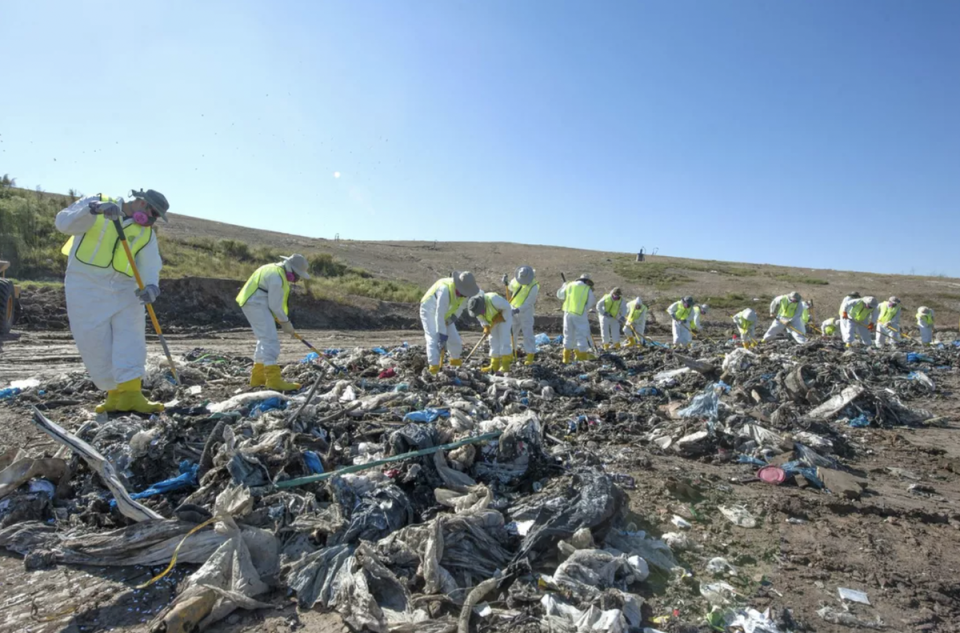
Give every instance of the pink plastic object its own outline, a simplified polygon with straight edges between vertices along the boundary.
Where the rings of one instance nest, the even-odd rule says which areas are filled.
[[[785,472],[779,466],[766,466],[757,471],[757,476],[760,480],[774,485],[778,485],[784,482],[786,478]]]

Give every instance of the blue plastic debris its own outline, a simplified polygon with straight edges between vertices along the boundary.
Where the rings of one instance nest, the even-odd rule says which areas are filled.
[[[548,345],[552,342],[549,336],[544,333],[540,333],[535,336],[535,344],[539,346],[542,345]]]
[[[300,362],[304,364],[306,363],[310,363],[320,358],[316,352],[310,351]]]
[[[756,466],[763,467],[768,465],[768,463],[764,461],[754,457],[748,455],[740,454],[737,459],[738,463],[744,464],[748,464]]]
[[[793,461],[782,464],[781,468],[788,477],[797,475],[798,474],[804,477],[810,484],[819,489],[824,487],[823,483],[817,475],[816,468],[803,465],[800,461]]]
[[[450,416],[449,410],[432,408],[427,408],[422,410],[410,412],[405,415],[403,419],[405,421],[430,423],[441,417],[445,418]]]
[[[380,355],[384,356],[389,354],[389,352],[383,348],[381,347],[376,347],[371,350],[379,355]]]
[[[185,488],[197,485],[197,476],[198,464],[192,464],[187,460],[183,460],[178,467],[181,474],[175,477],[155,483],[145,490],[137,493],[130,494],[131,499],[139,499],[175,491]],[[116,507],[116,500],[111,500],[110,507]]]
[[[11,387],[0,390],[0,400],[11,399],[20,393],[21,393],[21,389],[17,387]]]
[[[397,383],[399,384],[395,385],[393,391],[396,392],[405,392],[409,391],[409,384],[405,382],[402,383]]]
[[[322,462],[318,454],[313,451],[304,451],[302,455],[304,462],[311,474],[322,474],[324,470]]]
[[[285,409],[287,405],[286,401],[276,396],[254,403],[250,407],[247,415],[252,415],[276,409]]]
[[[932,357],[919,353],[911,352],[907,354],[907,358],[908,362],[934,362],[934,359]]]
[[[324,354],[327,356],[337,356],[343,350],[334,348],[324,349]]]
[[[656,396],[660,394],[659,390],[656,387],[642,387],[637,391],[637,395],[643,397]]]
[[[870,421],[865,415],[861,413],[860,415],[854,418],[849,421],[849,426],[856,428],[862,428],[870,426]]]

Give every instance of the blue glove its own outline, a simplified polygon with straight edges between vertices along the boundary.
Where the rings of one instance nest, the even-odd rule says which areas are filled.
[[[441,347],[445,346],[449,338],[450,337],[446,334],[440,334],[439,337],[439,342]]]
[[[155,285],[151,284],[145,286],[143,290],[134,291],[143,304],[151,304],[156,300],[160,293],[160,289]]]
[[[520,311],[520,309],[518,308],[513,308],[512,310],[512,314],[515,316],[519,315]]]

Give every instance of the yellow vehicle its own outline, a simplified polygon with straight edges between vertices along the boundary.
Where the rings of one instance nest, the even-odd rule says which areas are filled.
[[[5,278],[5,270],[10,267],[10,263],[5,261],[0,261],[0,335],[8,334],[19,318],[20,314],[20,288]]]

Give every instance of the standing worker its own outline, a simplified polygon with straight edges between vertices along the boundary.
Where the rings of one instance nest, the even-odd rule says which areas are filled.
[[[690,328],[690,322],[693,312],[694,300],[692,296],[687,296],[670,305],[666,311],[672,320],[673,346],[686,346],[690,344],[692,340],[692,332]]]
[[[469,315],[477,318],[483,328],[484,334],[488,336],[490,351],[490,365],[481,368],[481,372],[509,371],[513,355],[510,339],[512,327],[512,305],[504,298],[495,292],[489,292],[475,295],[469,298],[467,303]]]
[[[841,338],[845,343],[852,334],[852,326],[849,321],[849,319],[844,316],[846,306],[851,305],[861,298],[860,292],[855,291],[848,294],[841,302],[840,308],[838,313]]]
[[[748,337],[751,341],[755,340],[755,335],[757,315],[752,308],[747,308],[731,317],[738,331],[742,343],[745,347],[748,342]]]
[[[604,350],[618,349],[620,345],[620,326],[626,322],[626,306],[622,299],[622,290],[618,287],[614,287],[611,292],[601,297],[595,307],[599,317],[601,333],[601,340]]]
[[[802,298],[798,292],[792,292],[787,295],[776,296],[771,303],[769,309],[770,315],[774,320],[763,338],[764,342],[774,339],[785,331],[789,332],[796,342],[802,344],[806,342],[805,333],[805,328],[802,318],[801,302]]]
[[[466,307],[466,300],[470,297],[480,294],[480,290],[471,272],[460,272],[454,271],[451,277],[439,279],[421,299],[420,314],[426,340],[427,356],[430,373],[435,375],[440,371],[441,349],[445,348],[450,356],[450,364],[455,367],[461,365],[462,340],[454,324]]]
[[[571,363],[576,355],[576,360],[592,360],[596,358],[590,353],[591,347],[591,335],[587,307],[595,302],[595,297],[592,289],[594,284],[589,275],[583,274],[576,280],[569,283],[565,282],[557,292],[557,298],[563,301],[563,343],[564,347],[563,356],[563,363]]]
[[[917,316],[917,324],[920,332],[921,342],[924,346],[932,344],[934,325],[934,310],[928,307],[922,306],[918,309]]]
[[[877,320],[876,339],[876,346],[881,349],[888,340],[891,346],[895,347],[901,341],[900,324],[901,301],[897,296],[892,296],[885,302],[879,303],[879,315]]]
[[[705,304],[700,305],[695,305],[693,308],[690,323],[692,334],[701,332],[701,316],[707,314],[709,307]]]
[[[830,318],[821,323],[821,327],[822,337],[832,337],[840,326],[840,319],[836,318]]]
[[[524,265],[517,268],[514,279],[507,284],[505,274],[503,278],[504,285],[507,285],[508,299],[512,308],[513,321],[512,328],[514,343],[519,346],[522,333],[525,356],[524,365],[533,365],[535,360],[536,346],[534,331],[535,309],[539,291],[539,282],[535,280],[535,271],[530,266]]]
[[[841,332],[846,347],[850,347],[858,338],[864,345],[871,346],[871,333],[875,328],[874,324],[877,316],[877,302],[874,297],[856,298],[850,297],[841,307],[840,311],[841,321]]]
[[[645,332],[646,321],[648,312],[648,307],[642,303],[642,298],[638,295],[635,299],[627,303],[627,314],[623,329],[623,334],[626,340],[625,346],[629,347],[635,345],[640,345],[641,341],[638,337],[644,336]]]
[[[310,279],[307,260],[303,255],[294,254],[278,263],[262,265],[253,273],[241,289],[236,298],[257,339],[252,370],[249,383],[251,387],[265,386],[269,389],[282,392],[300,389],[300,384],[283,381],[278,363],[281,348],[277,330],[277,322],[285,333],[294,336],[295,330],[289,318],[288,301],[292,284],[302,279]]]
[[[814,303],[813,299],[809,299],[801,302],[802,314],[801,319],[804,325],[804,333],[811,327],[811,322],[815,322],[815,318],[813,313]]]
[[[158,218],[166,219],[169,204],[162,194],[154,190],[141,191],[132,193],[132,199],[112,198],[100,194],[81,199],[59,212],[55,221],[57,230],[71,236],[61,251],[68,259],[64,284],[69,324],[82,359],[95,385],[108,393],[105,402],[95,408],[97,412],[135,412],[147,414],[163,411],[163,405],[146,399],[141,391],[146,359],[145,322],[145,304],[153,303],[159,295],[159,275],[162,265],[155,232],[151,228]],[[114,221],[119,219],[138,270],[145,288],[139,289]]]

